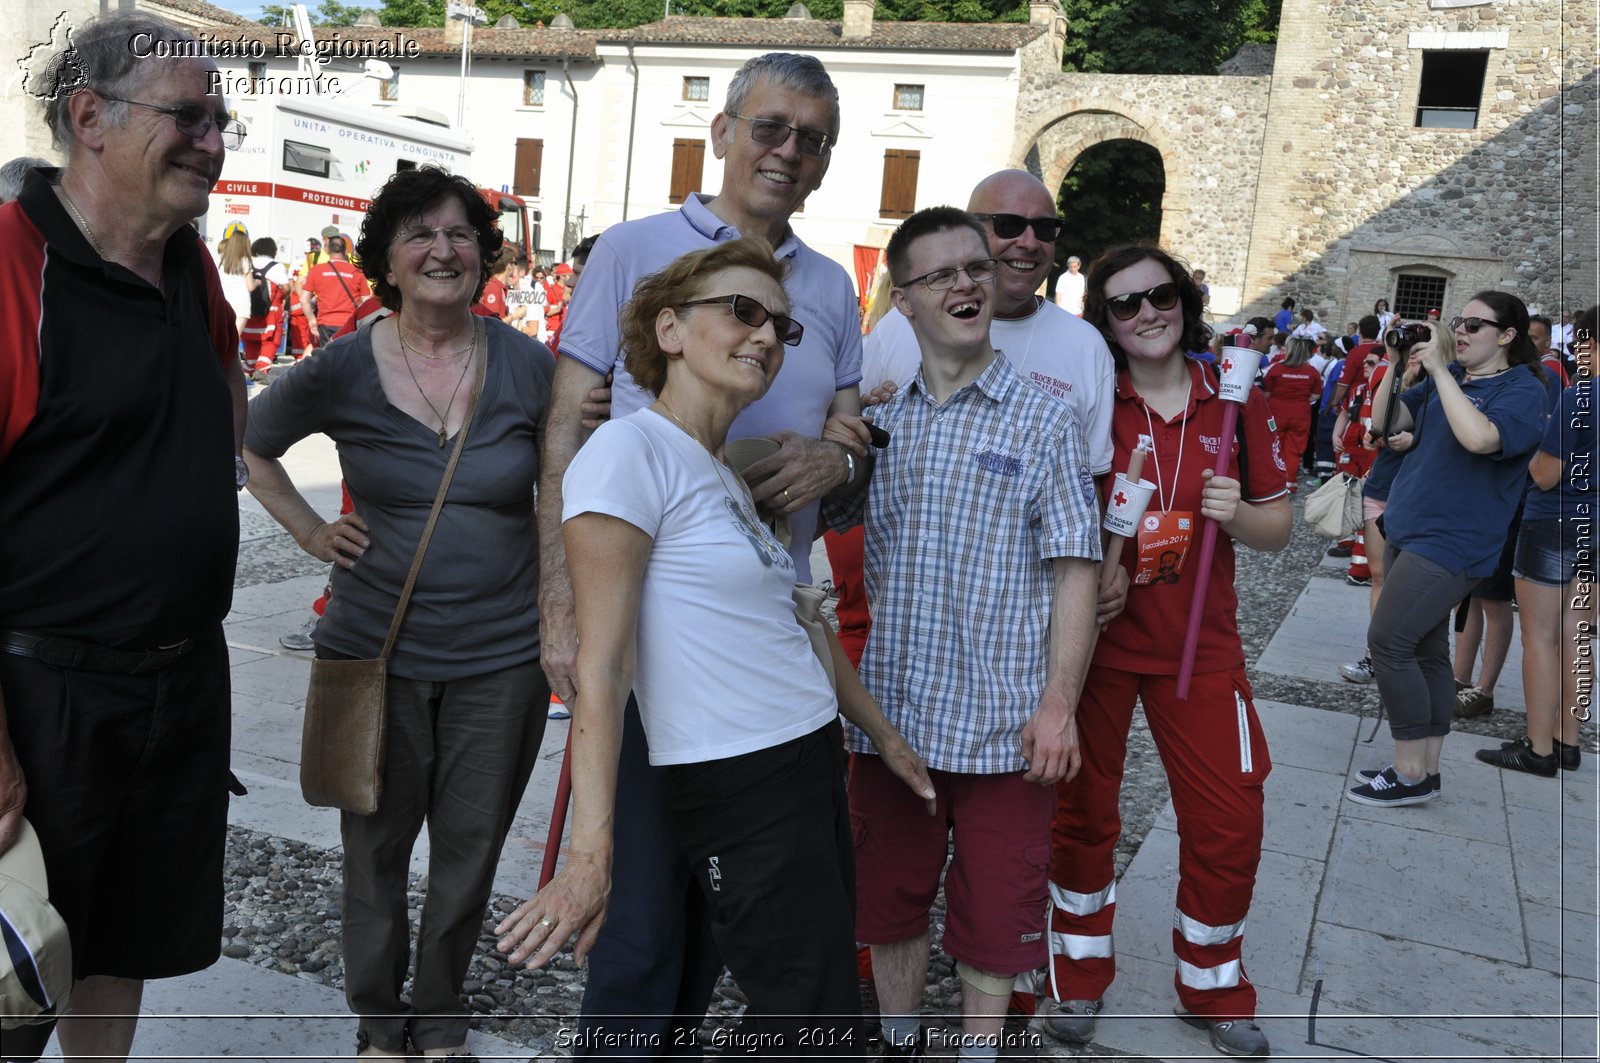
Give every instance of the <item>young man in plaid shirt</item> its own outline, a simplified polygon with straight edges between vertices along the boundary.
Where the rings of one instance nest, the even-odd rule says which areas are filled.
[[[1079,763],[1074,712],[1095,630],[1097,562],[1101,554],[1093,484],[1081,428],[1068,406],[1027,385],[989,341],[995,269],[982,224],[965,211],[943,206],[922,211],[903,222],[887,248],[893,302],[912,325],[922,352],[922,368],[910,385],[874,411],[876,424],[892,436],[866,492],[828,512],[836,530],[866,524],[866,583],[875,621],[861,666],[862,680],[929,767],[938,795],[933,815],[913,796],[903,798],[862,733],[852,731],[851,813],[856,825],[858,939],[870,945],[888,1056],[915,1058],[922,1050],[917,1018],[930,950],[928,918],[953,830],[956,850],[946,881],[947,925],[942,944],[963,980],[963,1058],[994,1058],[1014,977],[1045,962],[1048,838],[1056,781],[1073,776]]]

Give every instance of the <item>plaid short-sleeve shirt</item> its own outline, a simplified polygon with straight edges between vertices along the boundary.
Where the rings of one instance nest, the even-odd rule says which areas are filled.
[[[839,531],[861,522],[866,528],[865,579],[874,621],[860,671],[863,682],[901,733],[933,769],[970,774],[997,774],[1024,770],[1020,732],[1039,705],[1045,686],[1053,586],[1051,557],[1101,557],[1095,490],[1080,426],[1068,407],[1028,386],[999,354],[975,381],[936,405],[920,373],[909,386],[875,411],[875,422],[891,434],[867,489],[847,505],[829,508],[828,518]],[[851,749],[874,752],[864,733],[849,727]]]

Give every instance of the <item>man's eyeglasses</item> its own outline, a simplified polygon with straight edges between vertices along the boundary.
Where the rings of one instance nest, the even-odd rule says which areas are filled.
[[[741,322],[753,328],[759,328],[770,320],[778,340],[786,346],[795,346],[800,343],[804,332],[803,326],[788,315],[771,312],[756,299],[740,294],[733,294],[717,297],[687,301],[677,305],[685,307],[720,304],[729,305],[734,316]]]
[[[1475,317],[1464,317],[1456,316],[1449,323],[1449,329],[1453,332],[1461,328],[1469,335],[1475,334],[1483,328],[1488,327],[1499,329],[1504,327],[1498,322],[1492,320]]]
[[[408,231],[397,237],[396,241],[413,250],[422,250],[433,246],[439,234],[443,234],[449,244],[453,247],[460,248],[477,244],[479,235],[476,229],[469,228],[445,227],[423,228]]]
[[[980,213],[975,216],[991,225],[996,235],[1003,239],[1013,239],[1019,237],[1026,228],[1031,227],[1039,241],[1053,243],[1064,229],[1064,222],[1058,217],[1052,216],[1048,217],[1028,218],[1015,214],[1007,213]]]
[[[791,133],[797,135],[797,147],[802,154],[823,158],[829,154],[831,141],[828,135],[815,131],[792,126],[773,119],[757,118],[726,112],[729,118],[748,122],[751,138],[755,143],[774,148],[783,146],[788,140]]]
[[[218,115],[196,104],[188,103],[171,106],[155,104],[96,93],[103,99],[151,109],[172,116],[180,134],[195,139],[204,138],[214,126],[218,128],[224,148],[230,150],[240,147],[246,135],[246,129],[241,121],[228,115]]]
[[[954,287],[958,274],[965,272],[974,284],[983,284],[992,280],[996,274],[997,264],[995,259],[982,259],[970,263],[963,267],[944,268],[906,281],[897,285],[901,288],[908,288],[919,282],[924,283],[930,291],[943,291]]]
[[[1156,311],[1166,311],[1172,309],[1179,302],[1179,290],[1176,282],[1167,282],[1144,291],[1128,293],[1107,298],[1105,302],[1108,310],[1117,320],[1126,321],[1135,317],[1139,312],[1142,303],[1147,300]]]

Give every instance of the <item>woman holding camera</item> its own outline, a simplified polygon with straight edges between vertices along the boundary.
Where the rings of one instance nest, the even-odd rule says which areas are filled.
[[[1598,309],[1592,306],[1577,317],[1572,349],[1577,361],[1576,382],[1562,393],[1529,469],[1535,488],[1528,497],[1517,543],[1513,571],[1523,636],[1523,682],[1527,705],[1527,735],[1494,750],[1477,750],[1477,758],[1497,767],[1548,777],[1580,767],[1580,702],[1585,669],[1579,664],[1579,650],[1595,631],[1593,597],[1579,587],[1579,572],[1594,567],[1592,539],[1585,545],[1578,531],[1591,520],[1594,486],[1590,463],[1596,450],[1594,406],[1594,334]]]
[[[1347,792],[1351,801],[1378,806],[1418,804],[1438,797],[1440,753],[1457,701],[1449,652],[1450,610],[1495,566],[1504,543],[1504,531],[1521,497],[1528,459],[1544,431],[1545,391],[1539,355],[1528,335],[1529,314],[1521,299],[1501,291],[1478,292],[1445,330],[1436,324],[1422,326],[1429,334],[1414,347],[1427,378],[1396,399],[1387,387],[1374,400],[1374,424],[1391,426],[1388,446],[1408,453],[1394,481],[1384,517],[1386,590],[1376,605],[1368,633],[1369,651],[1395,743],[1394,762]],[[1403,402],[1391,422],[1385,420],[1392,401]],[[1456,347],[1453,365],[1445,356],[1447,342]]]

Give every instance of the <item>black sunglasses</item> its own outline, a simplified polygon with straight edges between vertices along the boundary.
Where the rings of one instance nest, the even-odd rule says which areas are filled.
[[[1179,302],[1179,291],[1177,283],[1169,281],[1141,292],[1133,292],[1106,298],[1105,303],[1108,310],[1118,320],[1125,321],[1134,318],[1139,312],[1141,304],[1147,300],[1155,310],[1164,311],[1172,309]]]
[[[729,305],[735,317],[743,323],[757,329],[771,320],[777,339],[786,346],[795,346],[799,344],[804,333],[803,325],[787,315],[772,312],[756,300],[741,293],[717,297],[687,301],[678,305],[685,307],[692,306],[720,304]]]
[[[975,216],[991,225],[996,235],[1003,239],[1013,239],[1020,236],[1026,228],[1031,227],[1039,240],[1043,242],[1054,242],[1064,228],[1064,222],[1058,217],[1052,216],[1048,217],[1028,218],[1015,214],[1007,213],[980,213]]]
[[[1497,329],[1501,329],[1505,327],[1496,321],[1475,317],[1463,317],[1457,316],[1450,320],[1448,328],[1453,332],[1458,329],[1464,329],[1468,335],[1474,335],[1483,328],[1490,327]]]
[[[244,123],[228,115],[217,115],[196,104],[188,103],[172,106],[161,105],[111,96],[103,93],[97,93],[102,99],[142,107],[160,112],[172,117],[180,134],[195,139],[203,139],[215,125],[218,129],[225,149],[234,150],[241,146],[246,134]]]
[[[797,136],[797,147],[802,154],[818,157],[828,156],[830,141],[828,135],[815,131],[792,126],[773,119],[749,117],[726,111],[729,118],[748,121],[752,141],[767,147],[780,147],[788,141],[791,132]]]

